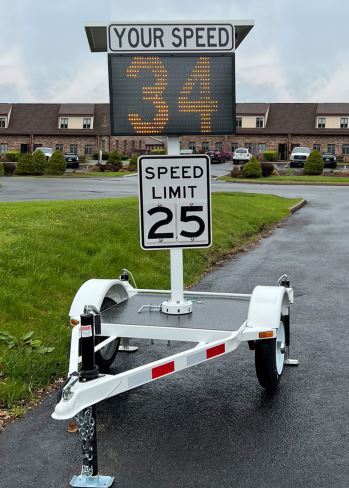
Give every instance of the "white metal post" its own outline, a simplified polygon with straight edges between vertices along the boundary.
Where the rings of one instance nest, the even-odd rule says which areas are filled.
[[[175,248],[170,250],[170,262],[171,284],[171,299],[162,303],[162,312],[169,314],[186,314],[192,312],[192,302],[184,298],[183,289],[183,250],[180,248]],[[180,155],[180,141],[178,137],[167,137],[167,151],[168,155]]]

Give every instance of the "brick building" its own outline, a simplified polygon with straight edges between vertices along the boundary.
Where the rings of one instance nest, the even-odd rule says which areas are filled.
[[[217,148],[229,152],[240,146],[247,147],[254,154],[258,154],[269,148],[278,152],[278,159],[287,159],[293,147],[299,145],[335,153],[349,160],[349,103],[238,103],[236,113],[236,136],[181,136],[181,147],[192,148],[198,151]],[[4,153],[8,150],[31,151],[40,146],[49,147],[67,152],[89,155],[100,149],[104,151],[117,150],[129,153],[137,152],[144,153],[151,149],[165,147],[165,138],[157,136],[151,137],[146,136],[120,137],[110,135],[109,104],[10,104],[2,103],[0,107],[0,152]]]

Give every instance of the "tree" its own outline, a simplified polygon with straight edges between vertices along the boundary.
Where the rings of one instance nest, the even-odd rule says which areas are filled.
[[[33,155],[34,165],[34,173],[32,174],[39,175],[43,175],[45,172],[47,166],[47,162],[46,157],[42,151],[38,150],[36,151],[35,151]]]

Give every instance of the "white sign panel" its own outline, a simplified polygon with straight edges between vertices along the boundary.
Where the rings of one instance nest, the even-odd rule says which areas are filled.
[[[232,53],[235,49],[235,32],[234,25],[230,23],[217,23],[159,24],[129,24],[115,23],[108,26],[108,48],[109,52],[209,52]]]
[[[141,156],[138,161],[139,168],[140,210],[140,226],[141,248],[146,249],[161,249],[197,247],[209,247],[211,243],[211,204],[210,181],[210,161],[207,155],[196,155],[194,156]]]

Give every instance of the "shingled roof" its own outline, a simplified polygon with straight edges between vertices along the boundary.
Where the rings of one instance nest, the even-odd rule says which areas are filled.
[[[59,114],[60,115],[83,116],[88,115],[93,116],[94,114],[94,110],[95,106],[94,104],[74,103],[65,103],[60,105]]]
[[[109,104],[47,104],[43,103],[27,104],[5,104],[0,104],[0,115],[7,115],[12,108],[11,115],[8,128],[0,128],[0,134],[15,135],[110,135],[110,111]],[[237,134],[258,134],[273,135],[284,134],[316,135],[349,134],[349,129],[329,129],[316,127],[316,118],[319,114],[324,115],[349,115],[349,103],[320,104],[312,103],[243,103],[237,105],[237,115],[265,115],[269,108],[269,113],[265,128],[237,128]],[[93,129],[58,129],[58,120],[61,115],[73,116],[94,115]]]
[[[349,113],[349,103],[319,103],[317,106],[317,115],[348,115]]]
[[[9,126],[8,128],[0,128],[0,134],[19,135],[80,135],[106,135],[110,134],[109,112],[109,104],[44,104],[37,103],[33,104],[13,104],[12,109]],[[60,110],[63,105],[73,105],[78,113],[64,113],[64,115],[94,115],[94,125],[93,129],[58,129],[58,117],[61,115]],[[82,105],[84,110],[89,110],[89,113],[82,114],[77,105]],[[93,106],[94,109],[91,113],[89,106]]]
[[[266,103],[237,103],[236,108],[236,114],[239,115],[265,115],[269,108],[270,104]]]

